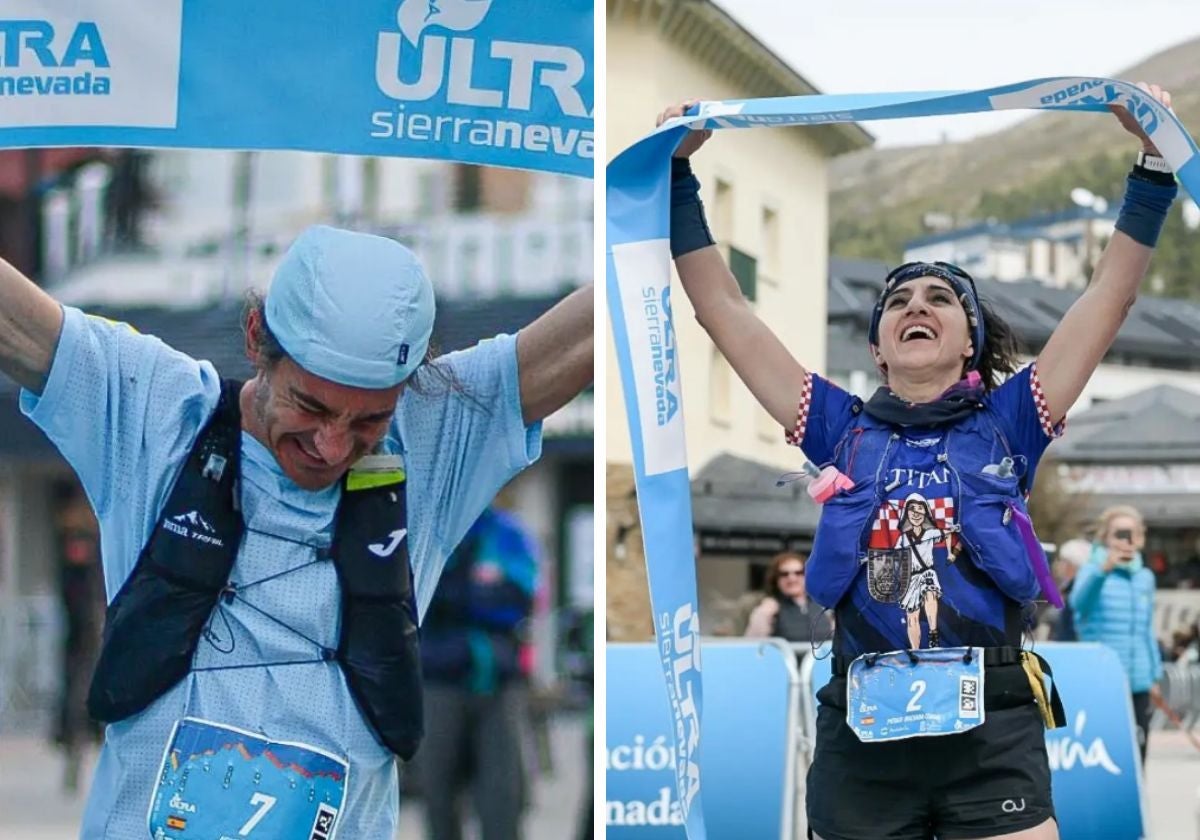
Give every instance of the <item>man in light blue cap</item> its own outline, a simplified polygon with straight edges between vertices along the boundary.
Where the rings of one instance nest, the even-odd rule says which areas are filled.
[[[421,736],[420,681],[415,665],[417,620],[428,604],[447,556],[502,485],[539,456],[541,419],[561,407],[591,381],[593,360],[592,288],[578,290],[514,336],[499,336],[443,358],[428,352],[435,310],[433,291],[416,256],[393,240],[318,226],[303,233],[284,257],[264,300],[254,300],[246,315],[246,351],[257,373],[248,383],[223,382],[210,364],[182,355],[153,337],[59,304],[0,259],[0,368],[23,386],[21,409],[47,433],[79,475],[101,523],[109,615],[89,708],[109,723],[80,836],[124,840],[220,837],[389,840],[394,834],[398,812],[396,756],[411,757]]]

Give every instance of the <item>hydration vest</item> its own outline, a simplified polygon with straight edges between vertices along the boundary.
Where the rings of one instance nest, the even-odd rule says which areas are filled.
[[[1007,598],[1020,604],[1032,601],[1041,591],[1015,520],[1014,510],[1027,514],[1025,496],[1033,478],[1023,457],[1014,455],[989,406],[984,406],[956,423],[928,431],[927,437],[942,436],[932,449],[937,464],[947,466],[951,491],[967,555],[966,559],[983,572]],[[834,464],[855,482],[853,488],[830,499],[824,505],[807,567],[806,586],[809,595],[823,606],[837,606],[860,573],[865,573],[863,562],[875,514],[887,497],[886,482],[890,461],[903,436],[896,428],[869,415],[856,399],[853,409],[857,417],[836,447]],[[984,467],[998,463],[1006,456],[1014,459],[1017,468],[1007,477],[985,473]]]
[[[145,709],[191,672],[198,643],[219,601],[239,598],[237,587],[230,579],[245,528],[239,505],[241,421],[239,399],[242,383],[224,380],[218,407],[195,441],[153,531],[132,573],[108,608],[102,648],[88,697],[88,710],[98,721],[120,721]],[[406,536],[406,497],[403,473],[380,474],[355,483],[353,470],[347,476],[335,517],[331,547],[315,549],[317,561],[333,561],[341,590],[340,635],[336,649],[320,648],[311,663],[336,662],[341,666],[353,699],[379,741],[406,761],[414,755],[423,733],[422,695],[416,604]]]

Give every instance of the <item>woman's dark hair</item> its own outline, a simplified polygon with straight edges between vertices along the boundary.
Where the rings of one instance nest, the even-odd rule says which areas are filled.
[[[1010,326],[996,312],[985,299],[979,298],[980,311],[983,318],[985,339],[984,346],[977,370],[980,375],[985,390],[990,391],[1000,385],[1002,381],[1017,370],[1019,346],[1015,334]]]
[[[466,397],[477,407],[485,407],[468,393],[451,366],[440,361],[440,355],[435,345],[431,342],[424,357],[407,381],[409,388],[421,395],[440,395],[453,394]],[[289,356],[267,324],[265,312],[265,298],[261,293],[252,290],[247,293],[242,322],[243,330],[248,336],[250,314],[257,311],[261,328],[258,333],[258,343],[256,349],[268,373],[281,361]]]
[[[807,564],[806,557],[802,554],[792,551],[784,551],[773,557],[767,572],[765,582],[765,588],[768,595],[776,597],[784,597],[778,583],[781,568],[784,563],[792,561],[800,563],[803,571]]]

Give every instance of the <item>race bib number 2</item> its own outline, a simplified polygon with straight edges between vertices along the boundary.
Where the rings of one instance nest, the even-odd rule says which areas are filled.
[[[901,651],[860,657],[852,663],[847,676],[847,723],[861,741],[871,742],[960,733],[982,724],[986,720],[983,700],[984,672],[982,651],[977,648],[935,648],[921,651]]]
[[[303,744],[271,741],[242,730],[193,718],[178,721],[168,744],[147,819],[153,840],[187,840],[194,837],[215,840],[278,840],[333,840],[343,803],[349,767],[346,761],[322,750]]]

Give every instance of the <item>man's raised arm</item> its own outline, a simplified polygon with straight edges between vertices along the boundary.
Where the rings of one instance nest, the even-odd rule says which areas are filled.
[[[0,369],[24,388],[39,394],[44,387],[62,325],[63,316],[59,304],[9,263],[0,258]]]
[[[593,379],[594,341],[594,289],[591,283],[569,295],[518,333],[517,346],[521,403],[524,422],[529,424],[545,418],[559,409],[583,389]]]

